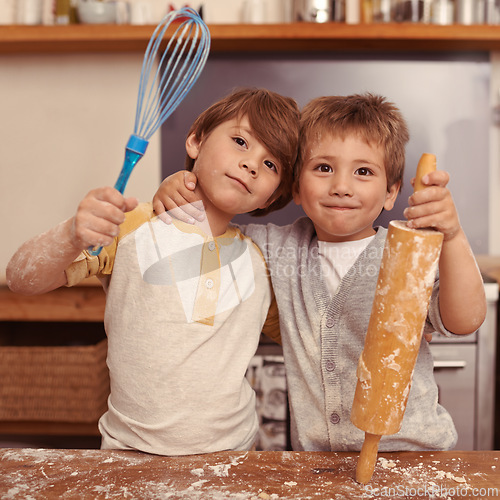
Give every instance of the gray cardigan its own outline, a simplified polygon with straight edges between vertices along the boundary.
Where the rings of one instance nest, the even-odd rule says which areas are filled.
[[[241,229],[259,245],[267,262],[280,314],[280,324],[290,404],[292,445],[294,450],[321,451],[359,451],[365,435],[350,422],[350,413],[357,379],[356,370],[369,320],[387,229],[378,227],[376,235],[341,281],[337,294],[331,298],[323,277],[316,234],[311,220],[304,216],[289,226],[261,225],[249,225]],[[433,361],[427,342],[422,340],[402,428],[397,434],[383,437],[378,448],[382,451],[405,450],[436,450],[452,448],[456,444],[457,436],[453,422],[447,411],[437,403],[438,392],[433,373]],[[448,336],[453,334],[446,331],[439,316],[438,303],[439,280],[436,280],[425,331],[435,331]]]

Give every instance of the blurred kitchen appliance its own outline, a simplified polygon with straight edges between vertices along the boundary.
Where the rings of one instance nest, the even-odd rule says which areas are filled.
[[[434,367],[435,379],[439,389],[439,401],[451,414],[458,432],[457,450],[493,450],[495,423],[495,382],[496,364],[497,312],[499,293],[499,287],[495,281],[485,277],[485,289],[488,306],[486,320],[476,333],[462,337],[446,338],[442,336],[435,336],[430,344],[431,351],[434,359]]]
[[[260,426],[256,444],[256,450],[277,451],[289,449],[289,418],[285,368],[280,345],[266,345],[261,347],[252,360],[246,376],[256,392],[258,414]],[[277,354],[264,354],[269,350],[273,351]]]

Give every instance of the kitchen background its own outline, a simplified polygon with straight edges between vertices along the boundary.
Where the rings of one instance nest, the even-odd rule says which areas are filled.
[[[295,97],[301,106],[315,96],[369,91],[385,95],[399,106],[409,123],[411,138],[407,151],[407,169],[404,189],[394,210],[381,216],[380,223],[385,225],[390,218],[401,218],[418,158],[423,152],[436,153],[439,167],[450,171],[450,183],[463,225],[476,254],[500,255],[500,154],[499,120],[500,52],[321,52],[249,53],[212,53],[200,79],[186,99],[150,143],[147,153],[132,175],[126,193],[149,201],[162,178],[184,166],[184,136],[195,115],[236,86],[261,86]],[[122,162],[124,146],[132,128],[142,52],[114,53],[34,54],[0,54],[0,113],[5,118],[0,125],[2,150],[0,210],[4,237],[0,253],[0,281],[5,282],[4,270],[10,256],[23,241],[73,214],[79,199],[94,186],[114,183]],[[351,11],[352,2],[306,2],[293,4],[285,0],[234,0],[229,9],[223,0],[203,1],[203,13],[208,23],[281,22],[296,19],[298,13],[313,15],[303,7],[315,3],[314,15],[359,23],[362,13]],[[269,424],[268,446],[282,447],[284,390],[279,358],[272,352],[256,360],[249,376],[260,373],[261,398]],[[44,3],[33,0],[5,0],[0,3],[0,23],[62,23],[67,22]],[[443,23],[455,22],[467,1],[425,2],[420,0],[415,21]],[[120,21],[139,24],[158,21],[169,2],[133,0]],[[481,6],[459,20],[466,25],[471,15],[474,23],[497,22],[497,2],[477,0],[472,5]],[[280,212],[254,221],[287,224],[303,213],[293,203]],[[424,19],[427,5],[445,5],[447,15]],[[26,18],[27,7],[42,6],[39,14]],[[282,407],[274,410],[267,402],[266,394]],[[380,0],[378,21],[384,14],[384,0]],[[416,3],[410,0],[399,3],[410,6]],[[134,4],[147,5],[136,11]],[[239,220],[246,223],[251,219],[243,216]],[[476,338],[469,341],[477,348]]]

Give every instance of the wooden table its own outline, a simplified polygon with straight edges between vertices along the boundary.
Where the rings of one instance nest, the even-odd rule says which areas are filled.
[[[480,452],[405,452],[380,454],[372,481],[364,487],[353,480],[358,455],[353,453],[301,452],[222,452],[213,454],[181,457],[165,457],[125,451],[19,449],[0,449],[0,498],[19,499],[31,498],[98,499],[128,498],[137,499],[250,499],[254,500],[383,498],[387,499],[432,498],[500,498],[500,451]]]

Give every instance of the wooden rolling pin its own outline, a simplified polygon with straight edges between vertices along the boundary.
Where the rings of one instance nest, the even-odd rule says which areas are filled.
[[[397,433],[400,429],[409,394],[412,376],[422,337],[443,239],[443,234],[432,229],[409,229],[404,221],[392,221],[389,226],[381,263],[375,295],[363,351],[360,357],[357,370],[357,384],[350,418],[354,425],[365,432],[365,438],[357,464],[356,481],[367,484],[372,476],[377,458],[380,436]],[[424,188],[420,180],[427,173],[436,169],[435,155],[423,154],[417,168],[414,191]]]

